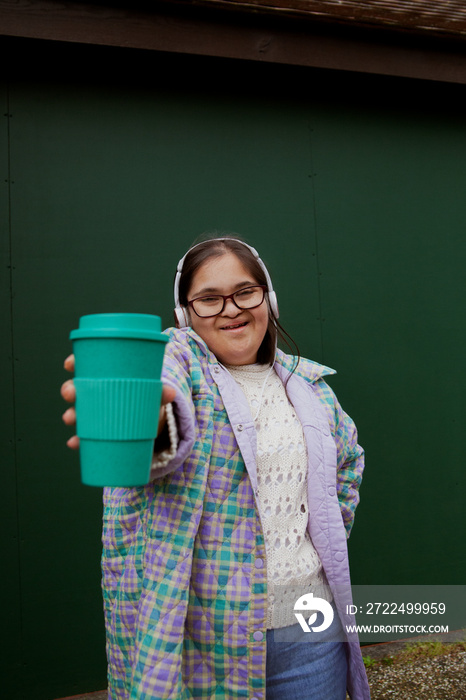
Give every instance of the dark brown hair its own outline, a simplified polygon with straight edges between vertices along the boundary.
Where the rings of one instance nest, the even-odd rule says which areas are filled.
[[[204,262],[213,257],[219,257],[227,253],[233,253],[240,261],[257,282],[259,284],[268,286],[265,273],[252,252],[237,235],[215,233],[214,236],[196,245],[186,254],[179,283],[179,300],[182,307],[187,307],[189,293],[194,275]],[[299,361],[299,349],[293,340],[273,316],[268,304],[269,314],[269,320],[267,330],[257,355],[257,362],[261,364],[273,364],[275,357],[277,338],[283,339],[292,350],[291,342],[296,350],[297,358],[296,367]]]

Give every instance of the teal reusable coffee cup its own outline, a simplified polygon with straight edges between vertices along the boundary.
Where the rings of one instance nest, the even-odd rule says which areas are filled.
[[[161,319],[157,316],[145,314],[109,313],[88,315],[80,318],[79,328],[70,332],[75,358],[75,371],[77,434],[80,439],[81,478],[84,484],[95,486],[131,487],[147,484],[149,480],[154,443],[157,434],[162,388],[161,376],[165,346],[169,338],[161,332]]]

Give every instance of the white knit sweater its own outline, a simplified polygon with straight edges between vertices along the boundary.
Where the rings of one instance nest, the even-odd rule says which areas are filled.
[[[288,400],[284,385],[274,370],[266,365],[226,366],[242,390],[248,401],[257,432],[257,456],[258,500],[267,553],[268,601],[268,628],[279,628],[297,623],[293,609],[295,601],[305,593],[310,592],[331,602],[332,598],[320,560],[308,533],[307,462],[307,452],[302,427],[293,407]]]

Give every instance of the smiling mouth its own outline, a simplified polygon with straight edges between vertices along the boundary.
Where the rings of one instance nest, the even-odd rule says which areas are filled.
[[[249,323],[247,322],[243,322],[241,323],[233,324],[226,326],[222,327],[222,330],[234,330],[245,326]]]

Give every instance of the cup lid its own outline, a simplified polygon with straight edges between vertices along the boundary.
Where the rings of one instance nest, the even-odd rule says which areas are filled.
[[[164,342],[168,342],[168,336],[161,332],[161,320],[159,316],[147,314],[129,313],[106,313],[104,314],[93,314],[82,316],[79,321],[79,328],[70,332],[70,339],[74,340],[88,338],[130,338],[154,340]]]

